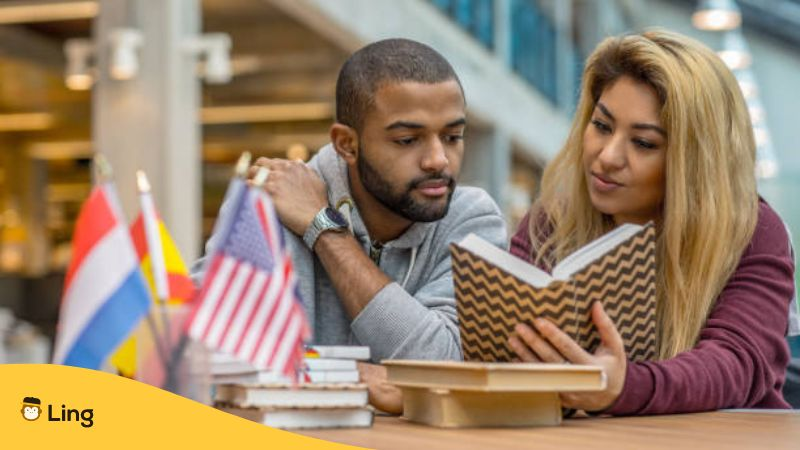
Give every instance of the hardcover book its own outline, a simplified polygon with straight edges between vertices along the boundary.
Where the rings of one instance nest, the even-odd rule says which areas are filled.
[[[507,343],[517,323],[532,324],[534,317],[548,318],[589,352],[593,352],[601,342],[591,318],[591,307],[595,301],[600,301],[622,336],[628,358],[634,361],[652,360],[656,354],[655,317],[656,301],[655,229],[652,223],[643,226],[630,224],[622,225],[577,250],[557,264],[549,274],[476,236],[471,234],[458,243],[451,244],[452,265],[463,354],[465,361],[508,362],[516,355]]]
[[[216,408],[228,413],[275,428],[288,429],[314,429],[337,428],[360,428],[371,427],[373,420],[373,412],[369,407],[351,408],[341,408],[337,407],[325,408],[245,408],[224,404],[218,404]]]
[[[224,375],[215,375],[212,381],[216,384],[233,384],[256,385],[283,383],[290,384],[291,379],[280,373],[269,371],[257,371],[253,372]],[[300,376],[300,384],[307,384],[358,383],[360,380],[359,373],[356,369],[349,371],[303,371]]]
[[[566,392],[595,391],[605,389],[607,379],[599,366],[564,364],[522,363],[499,363],[448,361],[406,360],[385,360],[381,363],[387,367],[387,382],[400,387],[425,388],[436,388],[453,390],[496,392]]]
[[[368,395],[366,384],[300,384],[293,389],[291,385],[282,384],[268,385],[217,385],[215,396],[216,402],[246,407],[278,408],[287,407],[301,408],[306,407],[363,407],[367,405]]]
[[[461,362],[448,361],[389,360],[381,362],[387,369],[387,382],[399,387],[403,393],[403,416],[412,421],[439,427],[499,427],[557,425],[561,423],[562,413],[559,392],[597,391],[606,388],[606,378],[601,367],[569,364]]]

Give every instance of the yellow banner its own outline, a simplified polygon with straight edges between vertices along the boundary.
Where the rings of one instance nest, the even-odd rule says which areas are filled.
[[[213,408],[140,382],[102,372],[66,366],[30,364],[0,364],[0,423],[2,448],[60,448],[101,449],[138,448],[144,450],[154,449],[249,448],[351,449],[355,447],[323,441],[264,426],[217,410]]]

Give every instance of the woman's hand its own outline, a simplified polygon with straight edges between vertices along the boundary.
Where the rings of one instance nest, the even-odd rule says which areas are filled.
[[[535,319],[535,330],[524,324],[518,324],[515,329],[516,335],[509,338],[509,343],[522,362],[570,363],[602,366],[607,378],[606,390],[590,392],[561,393],[562,405],[569,408],[591,411],[599,411],[610,407],[620,395],[625,381],[627,360],[622,339],[614,324],[605,312],[600,302],[595,302],[592,309],[592,318],[601,338],[601,343],[594,354],[587,353],[572,339],[551,322],[545,319]]]
[[[401,414],[403,411],[403,406],[402,391],[397,387],[387,383],[387,370],[384,366],[360,362],[357,362],[358,368],[360,376],[361,382],[367,384],[368,388],[369,403],[377,409],[393,414]]]

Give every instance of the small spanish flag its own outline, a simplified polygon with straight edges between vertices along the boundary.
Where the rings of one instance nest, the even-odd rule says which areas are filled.
[[[190,302],[194,297],[196,290],[178,250],[163,222],[159,219],[158,224],[167,274],[169,296],[166,303],[173,305]],[[152,298],[157,299],[157,292],[145,232],[143,216],[140,212],[130,229],[131,236],[139,260],[141,269],[152,293]],[[136,342],[135,337],[130,337],[117,351],[111,360],[114,365],[122,376],[133,378],[136,370]]]

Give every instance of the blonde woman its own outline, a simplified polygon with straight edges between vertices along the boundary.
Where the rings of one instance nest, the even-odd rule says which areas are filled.
[[[657,361],[633,362],[627,361],[619,334],[599,303],[591,312],[603,342],[594,355],[583,351],[574,341],[545,319],[531,326],[519,325],[510,343],[522,361],[565,362],[602,365],[608,377],[608,389],[597,393],[563,394],[564,406],[619,415],[690,412],[723,408],[788,408],[781,394],[789,353],[785,338],[789,306],[794,290],[794,266],[786,230],[780,218],[757,194],[754,173],[755,147],[749,115],[735,78],[711,50],[690,38],[658,30],[604,40],[587,61],[580,100],[567,144],[545,170],[540,197],[512,240],[512,253],[547,269],[567,254],[622,223],[655,222],[658,230]]]

